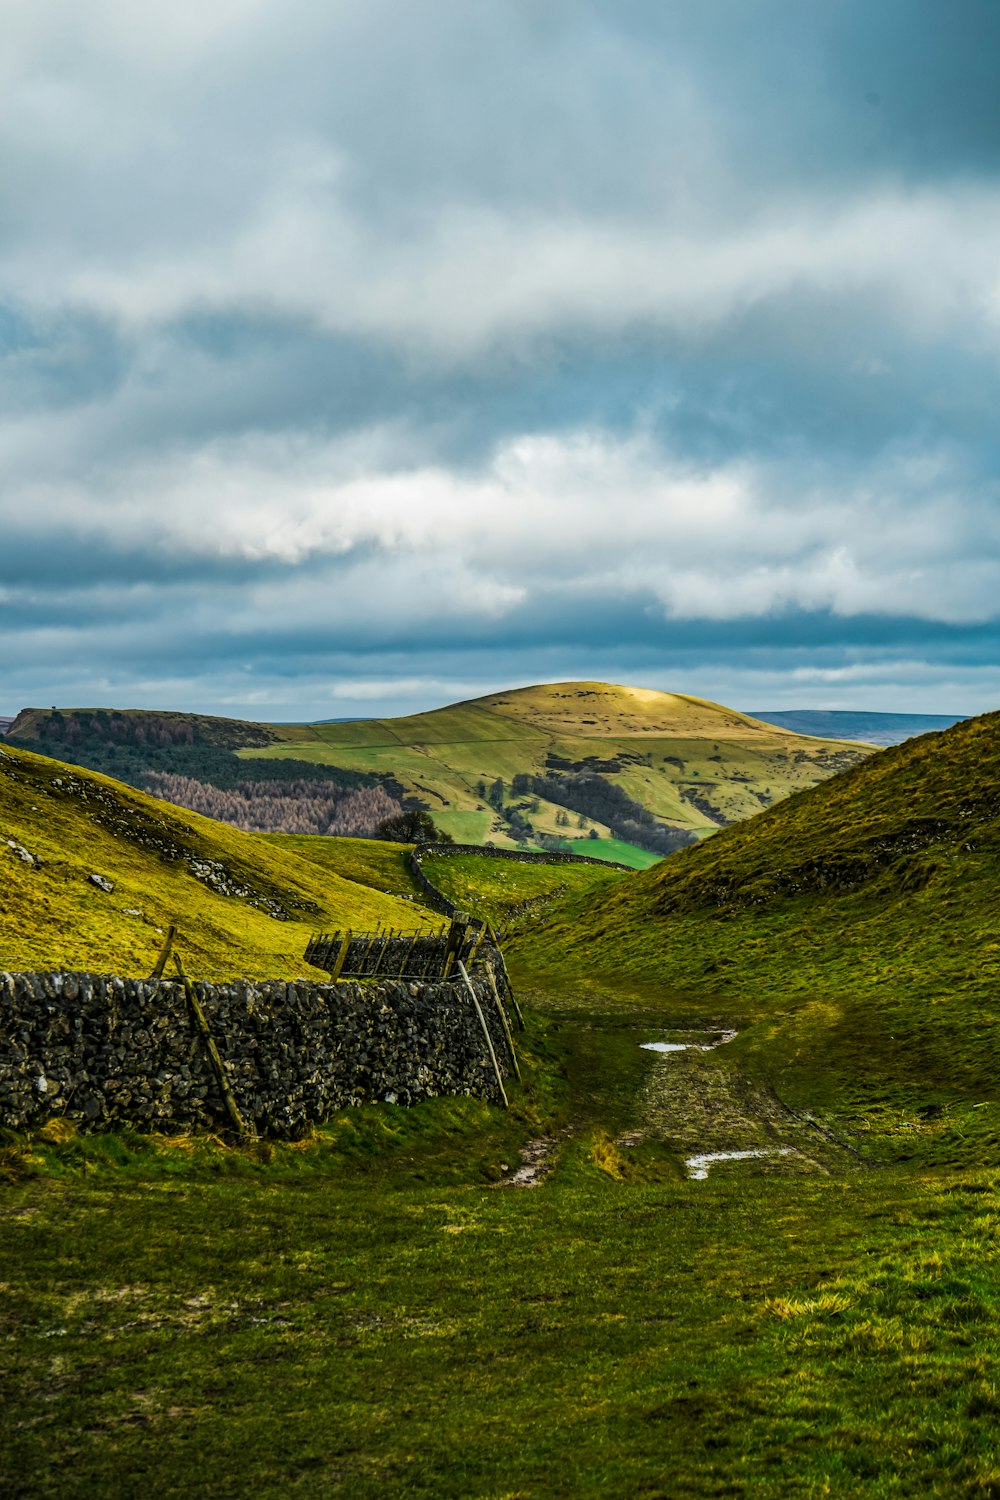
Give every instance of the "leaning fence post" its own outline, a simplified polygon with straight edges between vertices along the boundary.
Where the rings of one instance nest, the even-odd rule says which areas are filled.
[[[352,939],[352,931],[348,929],[343,939],[338,955],[331,973],[331,981],[336,982],[340,975],[343,968]]]
[[[185,972],[179,955],[175,952],[173,956],[196,1026],[202,1037],[223,1099],[224,1106],[232,1124],[242,1137],[249,1134],[232,1090],[206,1015],[192,984]]]
[[[508,974],[496,930],[491,928],[493,939],[493,944],[496,951],[505,986],[511,1001],[520,1030],[525,1030],[525,1023]]]
[[[522,1080],[521,1075],[509,1021],[499,993],[491,966],[487,963],[483,966],[490,986],[503,1027],[513,1068],[518,1081]]]
[[[457,967],[470,993],[481,1025],[495,1073],[496,1079],[505,1108],[509,1107],[509,1101],[503,1083],[502,1076],[488,1028],[486,1020],[473,986],[462,962],[458,961]]]

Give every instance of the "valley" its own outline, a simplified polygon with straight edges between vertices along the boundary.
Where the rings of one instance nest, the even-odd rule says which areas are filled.
[[[508,1109],[463,1095],[343,1110],[296,1141],[80,1130],[58,1119],[0,1142],[1,1378],[16,1395],[1,1430],[10,1471],[31,1476],[31,1496],[128,1493],[155,1464],[160,1493],[181,1495],[196,1442],[204,1485],[221,1493],[548,1497],[606,1495],[919,1497],[994,1494],[1000,1307],[994,1270],[1000,1222],[1000,940],[993,907],[1000,854],[1000,715],[988,715],[878,754],[640,872],[427,853],[423,867],[442,891],[508,931],[504,951],[526,1022]],[[0,758],[6,836],[40,857],[36,869],[0,846],[13,931],[37,956],[75,930],[79,963],[148,961],[150,941],[113,946],[112,925],[85,875],[98,867],[150,916],[185,922],[196,975],[216,959],[301,974],[293,942],[321,908],[324,921],[429,924],[401,846],[367,840],[244,834],[15,747]],[[198,878],[190,860],[223,870],[229,895]]]

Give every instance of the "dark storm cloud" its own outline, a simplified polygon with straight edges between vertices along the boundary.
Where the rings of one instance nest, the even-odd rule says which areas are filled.
[[[998,496],[1000,117],[993,76],[1000,15],[987,3],[755,0],[469,5],[433,0],[412,7],[299,0],[178,0],[137,11],[122,0],[43,0],[10,13],[0,65],[0,606],[8,708],[24,697],[233,705],[287,717],[349,704],[398,706],[546,676],[637,676],[733,699],[965,709],[997,698]]]

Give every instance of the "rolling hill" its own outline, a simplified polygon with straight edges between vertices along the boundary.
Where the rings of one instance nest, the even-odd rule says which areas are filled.
[[[460,842],[511,844],[527,822],[527,842],[586,836],[595,828],[594,852],[631,818],[626,804],[602,806],[578,778],[600,778],[667,827],[691,838],[705,835],[846,767],[867,752],[856,745],[803,738],[705,700],[633,687],[574,681],[512,690],[406,718],[311,725],[312,740],[297,726],[295,743],[241,750],[241,757],[260,761],[280,757],[388,775],[429,806],[438,825]],[[631,842],[642,845],[640,830],[634,829]]]
[[[630,858],[629,848],[663,854],[743,818],[854,763],[868,753],[867,747],[794,734],[706,700],[640,688],[572,681],[513,690],[407,717],[294,725],[266,725],[182,715],[86,710],[24,710],[12,728],[9,742],[84,763],[187,802],[181,776],[214,786],[274,792],[305,779],[419,802],[430,810],[438,827],[461,843],[558,847],[586,837],[588,853],[613,859]]]
[[[377,890],[363,870],[356,881],[261,839],[160,801],[105,777],[7,746],[0,750],[0,885],[3,919],[0,929],[0,968],[69,967],[143,975],[151,970],[168,925],[177,925],[179,946],[191,973],[198,978],[241,975],[286,978],[311,971],[301,958],[309,934],[320,927],[374,928],[380,924],[410,931],[439,926],[440,920],[407,894],[401,847],[379,845],[386,876]],[[389,878],[387,862],[400,866],[397,879]]]

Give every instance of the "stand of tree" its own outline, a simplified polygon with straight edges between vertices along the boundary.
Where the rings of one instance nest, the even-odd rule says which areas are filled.
[[[158,797],[249,832],[276,832],[351,837],[374,837],[379,826],[404,813],[400,803],[388,795],[381,786],[355,788],[343,787],[332,781],[245,782],[227,791],[178,774],[155,772],[148,776],[148,788]]]
[[[297,784],[334,782],[341,789],[382,786],[390,797],[400,802],[403,788],[391,778],[292,759],[240,759],[235,749],[266,745],[275,741],[274,732],[262,726],[195,715],[124,714],[108,710],[54,712],[43,714],[31,711],[21,717],[25,730],[9,737],[10,744],[106,774],[143,790],[155,790],[151,778],[161,774],[182,776],[225,792],[252,782]]]

